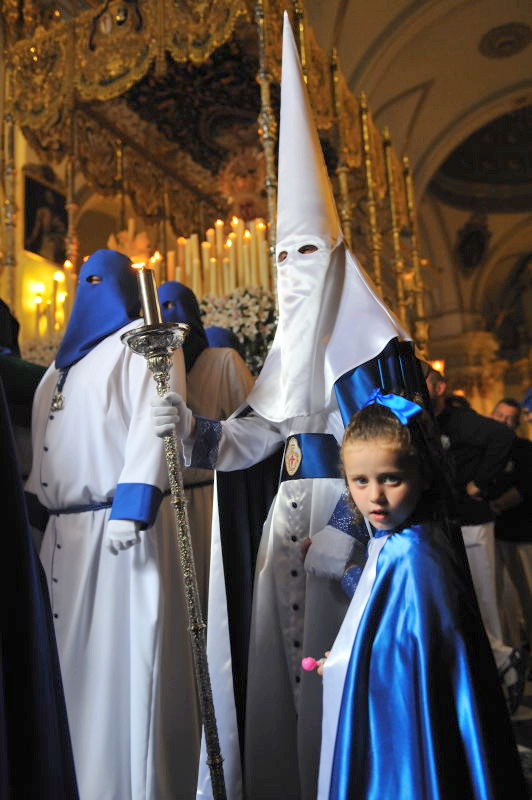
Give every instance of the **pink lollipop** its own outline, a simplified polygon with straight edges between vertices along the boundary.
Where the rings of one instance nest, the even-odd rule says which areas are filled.
[[[318,667],[319,663],[317,660],[312,657],[306,657],[302,659],[301,664],[303,670],[307,671],[311,671]]]

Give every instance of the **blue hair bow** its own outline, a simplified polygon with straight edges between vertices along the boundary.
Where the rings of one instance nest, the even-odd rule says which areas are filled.
[[[390,409],[403,425],[407,425],[410,418],[418,413],[422,410],[421,406],[412,402],[405,398],[394,394],[383,395],[380,389],[376,388],[372,393],[362,407],[376,403],[385,406]]]

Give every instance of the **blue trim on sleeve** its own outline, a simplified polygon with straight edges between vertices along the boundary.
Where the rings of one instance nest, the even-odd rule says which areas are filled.
[[[109,519],[126,519],[140,522],[144,528],[151,527],[154,523],[163,495],[159,488],[150,484],[138,483],[123,483],[117,485]]]
[[[370,537],[364,524],[359,524],[355,521],[355,517],[353,511],[349,506],[347,490],[341,496],[328,523],[328,525],[346,533],[365,545]]]
[[[364,567],[360,565],[353,565],[343,573],[340,583],[342,588],[347,597],[351,599],[355,592]]]
[[[191,455],[190,467],[214,470],[218,459],[219,446],[222,434],[222,424],[218,421],[196,416],[196,430],[194,444]]]

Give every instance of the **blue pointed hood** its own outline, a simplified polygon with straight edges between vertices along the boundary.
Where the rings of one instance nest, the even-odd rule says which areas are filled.
[[[201,352],[209,346],[201,318],[198,302],[194,293],[183,284],[176,281],[168,281],[160,286],[158,292],[162,315],[164,322],[182,322],[190,326],[190,330],[183,347],[186,372],[191,369]]]
[[[205,331],[209,346],[217,348],[231,348],[240,353],[240,343],[236,334],[232,330],[217,326],[209,326]]]
[[[57,369],[63,369],[72,365],[89,353],[99,342],[131,321],[139,317],[140,303],[137,279],[128,257],[116,251],[103,249],[93,253],[80,269],[79,284],[66,332],[55,359]]]

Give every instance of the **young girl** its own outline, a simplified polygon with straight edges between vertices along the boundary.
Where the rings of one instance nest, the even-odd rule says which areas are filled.
[[[323,667],[324,685],[322,741],[318,800],[422,800],[523,798],[527,796],[513,736],[493,659],[482,624],[463,552],[445,520],[442,489],[444,485],[443,458],[428,415],[417,404],[396,395],[383,395],[376,390],[364,408],[354,415],[345,431],[341,453],[346,482],[357,514],[363,516],[371,533],[368,558],[343,624]],[[350,570],[342,581],[348,590]]]

